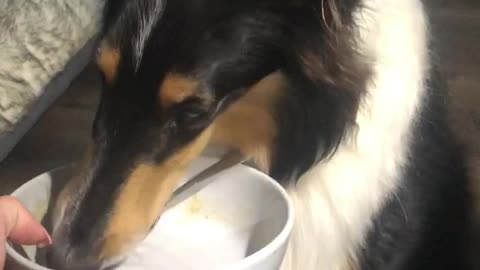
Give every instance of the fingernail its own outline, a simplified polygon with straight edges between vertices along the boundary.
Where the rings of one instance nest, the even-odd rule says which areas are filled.
[[[52,240],[48,232],[44,229],[44,237],[36,244],[37,248],[44,248],[52,244]]]

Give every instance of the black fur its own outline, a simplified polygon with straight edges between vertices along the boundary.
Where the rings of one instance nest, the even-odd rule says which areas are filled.
[[[277,103],[275,115],[279,133],[274,142],[271,167],[271,176],[286,185],[320,161],[327,161],[347,133],[355,131],[354,119],[361,99],[365,93],[370,72],[367,61],[354,51],[352,12],[361,5],[359,0],[290,0],[253,0],[235,1],[213,0],[173,0],[165,2],[160,18],[152,18],[150,7],[159,0],[115,1],[107,1],[104,37],[109,46],[119,49],[121,55],[116,80],[105,85],[93,129],[95,159],[90,165],[86,181],[91,183],[78,209],[72,209],[70,225],[65,231],[59,246],[69,253],[75,246],[76,258],[87,257],[96,252],[97,243],[120,187],[135,165],[141,163],[158,164],[198,136],[215,118],[248,91],[251,86],[272,72],[280,70],[287,79],[286,96]],[[401,269],[465,269],[462,250],[467,194],[461,159],[450,139],[444,119],[445,95],[435,83],[439,80],[431,77],[431,93],[426,99],[415,127],[409,162],[404,168],[400,187],[375,220],[360,257],[360,270]],[[159,86],[167,74],[174,72],[193,79],[201,86],[195,96],[168,108],[162,108],[158,101]],[[156,19],[147,43],[139,45],[142,18]],[[142,47],[141,55],[135,50]]]
[[[279,134],[275,141],[271,172],[273,176],[280,181],[296,180],[297,176],[333,152],[353,122],[359,99],[364,91],[368,70],[352,47],[354,42],[349,34],[350,28],[341,22],[327,21],[317,13],[321,6],[313,0],[294,5],[287,1],[245,1],[237,3],[226,3],[222,1],[206,1],[200,4],[189,1],[169,1],[145,48],[138,70],[135,66],[134,44],[139,25],[137,18],[142,1],[111,4],[112,11],[108,12],[106,39],[113,47],[119,47],[121,51],[121,62],[117,80],[104,91],[94,128],[97,156],[103,156],[92,178],[102,178],[102,182],[91,187],[77,216],[84,216],[104,193],[114,194],[131,167],[140,160],[147,162],[161,162],[196,136],[230,104],[243,95],[248,88],[273,71],[280,70],[288,77],[288,96],[279,104],[277,114]],[[198,97],[186,100],[165,112],[156,104],[159,85],[166,73],[172,71],[193,77],[202,84]],[[78,234],[98,221],[76,222]],[[97,214],[109,211],[108,203],[96,208]],[[354,9],[355,0],[342,7],[343,12]],[[110,168],[125,168],[112,174]]]
[[[468,217],[470,210],[470,196],[467,186],[463,157],[446,122],[446,101],[447,93],[439,73],[434,71],[428,82],[429,91],[421,107],[412,136],[413,140],[408,157],[408,162],[403,169],[399,186],[386,205],[374,220],[373,227],[365,244],[361,261],[361,269],[403,270],[448,269],[471,269],[467,256],[468,226]]]

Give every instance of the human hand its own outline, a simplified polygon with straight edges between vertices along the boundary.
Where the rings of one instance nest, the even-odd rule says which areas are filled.
[[[28,245],[36,245],[40,247],[44,247],[50,245],[52,241],[48,233],[42,225],[36,221],[26,208],[15,198],[8,196],[2,196],[0,199],[0,269],[4,269],[5,259],[5,251],[6,241],[9,240],[17,244]]]

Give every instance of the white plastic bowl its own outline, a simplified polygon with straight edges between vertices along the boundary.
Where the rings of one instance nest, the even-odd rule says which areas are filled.
[[[284,189],[271,178],[252,168],[240,164],[218,175],[220,178],[193,197],[165,213],[151,233],[118,269],[123,270],[169,269],[182,270],[278,270],[282,263],[293,224],[293,207]],[[38,220],[42,220],[48,210],[50,197],[55,196],[70,171],[66,168],[61,168],[36,177],[19,188],[12,195],[21,200]],[[7,254],[21,269],[36,270],[50,270],[24,258],[7,245]],[[192,163],[185,178],[189,178],[215,162],[217,159],[202,157]],[[35,247],[24,247],[32,259],[37,256]]]

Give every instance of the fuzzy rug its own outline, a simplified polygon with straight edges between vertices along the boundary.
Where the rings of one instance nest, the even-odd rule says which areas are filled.
[[[28,113],[29,109],[44,92],[44,88],[52,78],[61,72],[71,57],[79,51],[95,34],[98,28],[102,9],[103,1],[99,0],[1,0],[0,5],[0,135],[13,130],[18,122]]]

